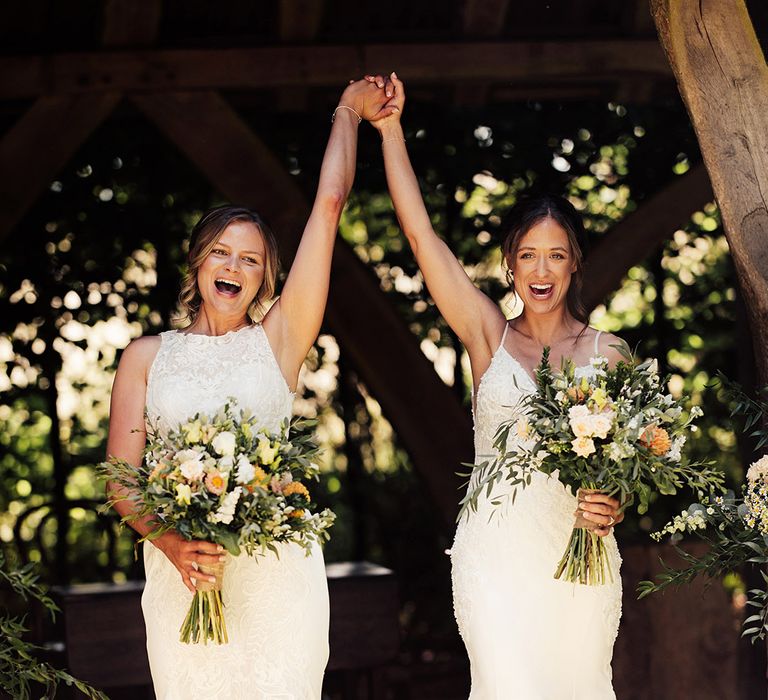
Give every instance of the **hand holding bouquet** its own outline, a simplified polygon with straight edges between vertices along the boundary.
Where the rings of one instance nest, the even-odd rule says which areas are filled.
[[[231,555],[238,555],[243,547],[248,555],[277,552],[276,543],[293,542],[310,551],[314,543],[325,541],[335,516],[328,510],[314,512],[309,491],[301,480],[317,479],[318,467],[312,460],[318,451],[306,429],[309,424],[284,424],[279,434],[268,433],[248,411],[235,412],[234,402],[226,404],[212,419],[199,414],[166,434],[150,425],[143,464],[138,469],[123,460],[112,459],[100,465],[100,475],[121,487],[118,495],[112,496],[108,506],[124,499],[131,502],[131,514],[122,519],[127,522],[152,517],[154,527],[145,539],[154,540],[172,529],[187,540],[203,540],[221,544]],[[216,578],[215,585],[199,581],[187,616],[181,628],[181,642],[227,643],[227,635],[221,593],[223,564],[215,567],[200,567],[201,571]]]
[[[722,487],[722,474],[699,463],[687,464],[680,451],[701,410],[694,406],[686,419],[681,402],[662,390],[655,361],[637,362],[623,347],[624,360],[611,370],[605,357],[592,358],[590,372],[580,375],[571,361],[564,361],[561,371],[556,372],[549,365],[549,349],[545,348],[542,360],[536,371],[537,390],[521,401],[519,417],[501,425],[495,437],[497,456],[474,466],[473,485],[462,502],[462,513],[475,508],[481,493],[492,494],[495,485],[503,481],[509,482],[513,501],[518,489],[530,485],[532,472],[537,471],[557,478],[574,493],[598,491],[617,498],[625,508],[637,499],[640,513],[647,510],[652,493],[672,494],[685,485],[699,492]],[[555,578],[589,585],[604,584],[613,577],[602,539],[593,532],[594,525],[579,517],[562,559],[555,568]]]

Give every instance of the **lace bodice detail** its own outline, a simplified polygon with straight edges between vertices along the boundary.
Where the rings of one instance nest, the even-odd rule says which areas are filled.
[[[276,431],[284,420],[290,417],[294,397],[288,387],[270,347],[266,334],[261,323],[219,336],[210,336],[169,331],[160,334],[161,345],[150,369],[147,384],[146,406],[148,418],[162,429],[172,428],[199,412],[211,415],[221,408],[229,398],[236,398],[239,408],[249,408],[254,415],[262,418],[266,429]]]

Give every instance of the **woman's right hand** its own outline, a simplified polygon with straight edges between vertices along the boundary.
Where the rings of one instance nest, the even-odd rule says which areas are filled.
[[[202,564],[212,566],[224,561],[224,548],[220,545],[204,541],[186,540],[174,531],[169,531],[150,542],[160,549],[179,572],[186,587],[192,592],[196,591],[194,580],[203,580],[215,582],[215,578],[198,571],[196,567]]]
[[[399,123],[405,102],[404,85],[394,71],[387,77],[380,75],[368,75],[364,76],[365,80],[376,85],[378,87],[383,90],[388,100],[385,105],[379,113],[369,120],[374,127],[381,132],[389,125]]]

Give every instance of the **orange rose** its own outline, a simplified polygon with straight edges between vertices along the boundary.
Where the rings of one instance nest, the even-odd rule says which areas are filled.
[[[671,440],[669,435],[665,429],[657,426],[649,426],[644,431],[640,438],[640,442],[649,449],[654,454],[658,456],[663,456],[671,449]]]

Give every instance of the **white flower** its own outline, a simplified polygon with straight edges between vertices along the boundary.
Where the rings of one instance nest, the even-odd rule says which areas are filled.
[[[222,431],[214,438],[211,444],[214,450],[219,454],[232,456],[235,450],[236,438],[232,432],[226,431]]]
[[[578,437],[571,442],[571,444],[573,449],[576,454],[581,457],[587,457],[596,451],[594,443],[592,439],[588,437]]]
[[[217,465],[220,471],[224,473],[229,473],[234,465],[234,458],[229,455],[225,455],[218,460]]]
[[[679,462],[681,459],[681,451],[684,444],[686,440],[686,436],[678,436],[673,440],[669,451],[666,456],[666,458],[673,462]]]
[[[565,403],[566,397],[565,393],[562,391],[558,391],[555,395],[555,399],[558,403],[563,404]]]
[[[758,481],[765,480],[768,475],[768,455],[765,455],[750,466],[747,473],[747,478],[751,485],[752,484]]]
[[[194,450],[190,449],[181,451],[176,454],[176,460],[180,463],[179,468],[182,475],[187,481],[198,481],[202,479],[204,475],[204,466],[201,454]]]
[[[531,427],[529,421],[524,415],[517,420],[515,425],[517,438],[520,440],[525,440],[529,438],[531,431]]]
[[[594,437],[605,439],[612,426],[614,414],[611,412],[606,412],[591,416],[590,420],[591,434]]]
[[[245,455],[241,455],[236,465],[237,472],[236,473],[236,482],[240,484],[246,484],[251,482],[255,475],[255,469],[248,459]]]
[[[572,431],[577,438],[588,437],[592,437],[592,417],[586,405],[580,404],[570,408],[568,413],[569,417],[569,423]]]
[[[238,486],[231,492],[226,495],[223,501],[215,513],[209,514],[208,519],[210,522],[228,524],[232,522],[237,504],[242,492],[242,487]]]

